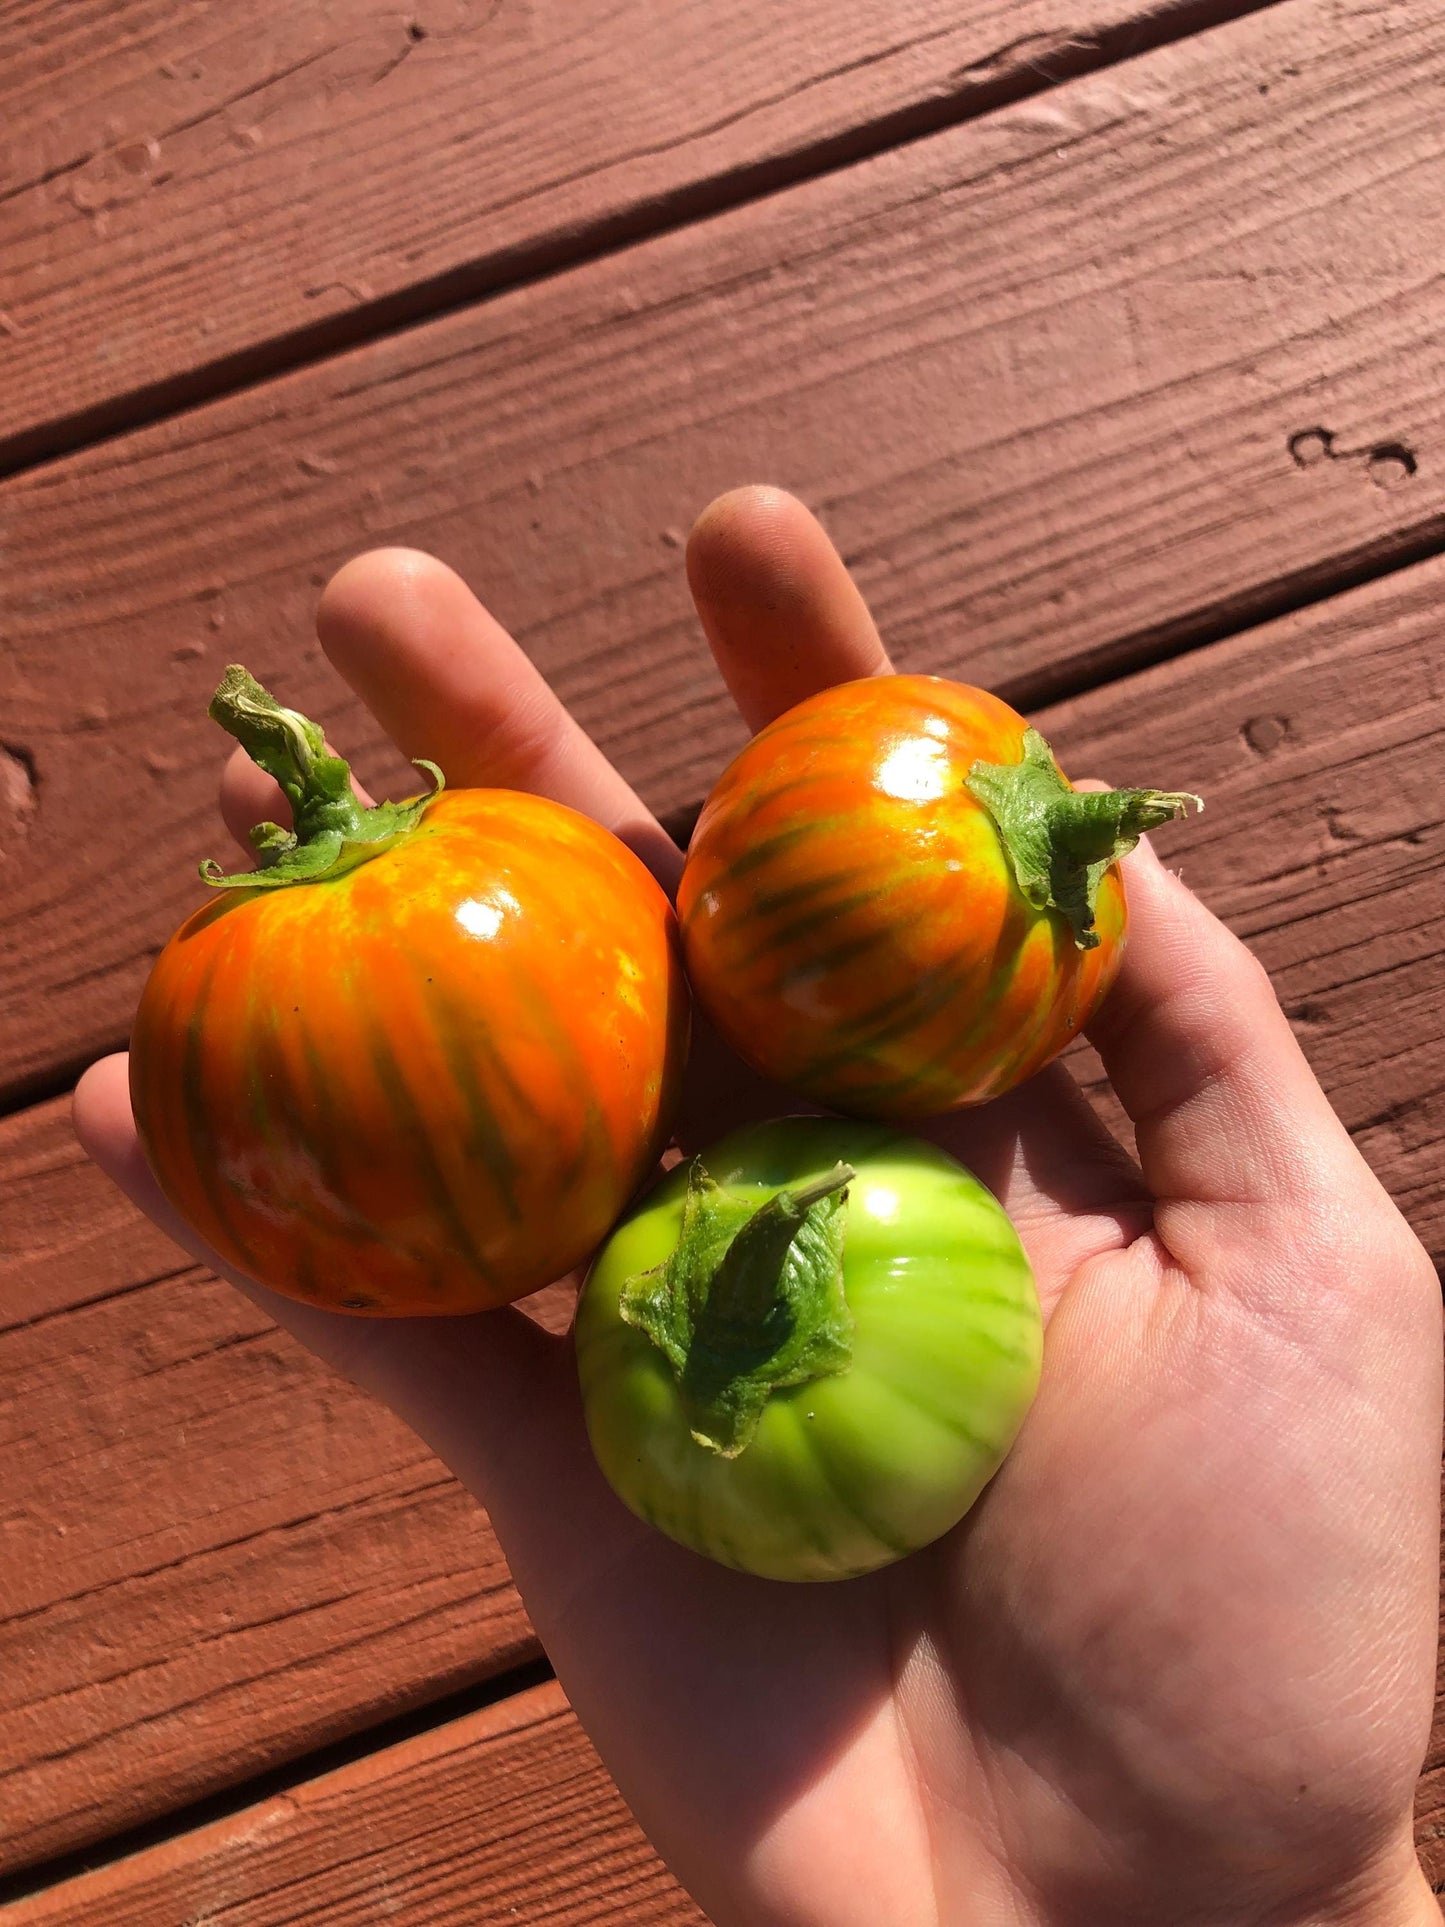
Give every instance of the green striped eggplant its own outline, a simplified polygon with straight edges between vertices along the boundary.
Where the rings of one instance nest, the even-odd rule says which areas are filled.
[[[404,805],[359,806],[343,761],[325,754],[319,731],[233,670],[212,710],[290,793],[297,831],[264,827],[255,838],[269,864],[231,879],[164,947],[143,993],[131,1041],[131,1089],[140,1139],[165,1195],[216,1252],[254,1278],[301,1301],[360,1314],[464,1313],[503,1304],[551,1282],[590,1257],[666,1144],[686,1053],[689,1003],[669,901],[639,860],[598,824],[546,799],[502,790],[448,790]]]
[[[1033,1074],[1065,1047],[1106,995],[1120,964],[1127,923],[1124,884],[1115,863],[1145,830],[1182,813],[1195,797],[1135,789],[1089,794],[1072,791],[1043,739],[1011,707],[986,692],[932,676],[887,676],[835,686],[803,702],[761,731],[728,767],[707,800],[693,837],[677,901],[687,967],[699,1003],[734,1049],[765,1075],[827,1107],[857,1116],[922,1117],[991,1099]]]
[[[738,1131],[672,1172],[621,1223],[595,1260],[579,1304],[574,1333],[587,1431],[603,1473],[631,1510],[679,1542],[724,1564],[769,1579],[839,1580],[877,1569],[939,1538],[962,1518],[1001,1463],[1032,1401],[1041,1367],[1041,1320],[1031,1270],[1009,1218],[985,1188],[940,1148],[872,1123],[788,1117]]]

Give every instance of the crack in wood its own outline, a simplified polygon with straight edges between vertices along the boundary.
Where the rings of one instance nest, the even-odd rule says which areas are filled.
[[[1388,489],[1398,488],[1416,475],[1419,464],[1415,450],[1403,441],[1389,440],[1352,447],[1341,446],[1332,430],[1317,426],[1297,431],[1289,437],[1287,448],[1293,462],[1301,469],[1310,469],[1325,463],[1360,464],[1374,486]]]
[[[293,1656],[280,1656],[276,1664],[229,1676],[200,1693],[139,1712],[134,1719],[108,1726],[102,1735],[105,1745],[126,1732],[154,1727],[159,1720],[173,1719],[276,1678],[317,1667],[326,1656],[325,1648],[298,1663]],[[244,1622],[235,1622],[187,1640],[188,1652],[233,1641],[267,1627],[333,1610],[339,1605],[366,1595],[351,1589],[324,1596],[314,1592],[302,1604]],[[170,1655],[104,1675],[92,1675],[68,1689],[34,1701],[18,1700],[6,1708],[11,1717],[62,1708],[67,1700],[91,1697],[104,1688],[128,1680],[140,1682],[148,1675],[164,1675],[174,1667],[174,1655]],[[400,1617],[392,1617],[370,1634],[347,1633],[344,1650],[350,1658],[370,1645],[387,1642],[434,1621],[457,1615],[475,1601],[484,1601],[500,1588],[482,1589],[469,1600],[451,1597]],[[94,1749],[96,1739],[88,1735],[72,1745],[43,1754],[30,1754],[22,1767],[0,1771],[0,1782],[39,1763],[54,1764]],[[432,1575],[435,1584],[449,1575]]]
[[[205,1268],[189,1260],[170,1268],[148,1275],[136,1281],[91,1296],[69,1300],[60,1305],[27,1318],[0,1325],[0,1339],[21,1332],[32,1333],[59,1319],[66,1318],[85,1310],[112,1303],[176,1281],[189,1275],[199,1278],[206,1275]]]
[[[373,1493],[279,1520],[228,1539],[216,1541],[151,1566],[132,1570],[65,1596],[67,1604],[96,1598],[182,1568],[224,1552],[232,1552],[270,1539],[280,1540],[322,1521],[394,1505],[397,1497]],[[405,1498],[411,1501],[430,1493],[452,1488],[455,1482],[449,1473],[427,1479],[406,1491]],[[7,1629],[43,1618],[54,1611],[54,1601],[5,1616],[3,1624]],[[0,1769],[0,1782],[9,1777],[22,1768]]]
[[[325,59],[337,50],[328,46],[303,57],[213,104],[197,115],[171,124],[158,133],[143,137],[158,153],[164,142],[201,126]],[[116,150],[102,145],[98,145],[0,193],[0,206],[77,173]]]

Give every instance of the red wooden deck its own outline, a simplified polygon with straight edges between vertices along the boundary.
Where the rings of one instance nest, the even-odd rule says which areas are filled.
[[[87,1061],[120,1043],[151,956],[189,902],[214,827],[215,735],[203,712],[220,663],[241,658],[384,777],[386,753],[308,641],[318,584],[356,548],[396,539],[434,549],[467,574],[656,809],[682,823],[739,733],[691,621],[680,569],[681,531],[713,492],[750,478],[786,482],[824,515],[904,667],[959,670],[1032,707],[1076,770],[1157,769],[1211,802],[1164,846],[1263,958],[1342,1116],[1437,1258],[1445,1251],[1445,843],[1437,773],[1445,759],[1445,306],[1444,23],[1426,0],[909,0],[906,5],[628,0],[324,0],[12,2],[0,10],[0,1373],[0,1922],[277,1926],[295,1919],[443,1921],[699,1921],[639,1836],[548,1674],[487,1523],[413,1437],[143,1225],[75,1149],[64,1095]],[[1445,1886],[1445,1719],[1419,1792],[1422,1853]]]

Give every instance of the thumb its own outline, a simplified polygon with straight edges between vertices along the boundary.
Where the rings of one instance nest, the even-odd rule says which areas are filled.
[[[1357,1189],[1367,1169],[1318,1084],[1288,1024],[1264,970],[1248,949],[1161,863],[1145,839],[1123,865],[1129,912],[1127,949],[1117,982],[1088,1030],[1118,1096],[1135,1127],[1140,1162],[1148,1187],[1160,1202],[1188,1201],[1247,1210],[1332,1202]]]

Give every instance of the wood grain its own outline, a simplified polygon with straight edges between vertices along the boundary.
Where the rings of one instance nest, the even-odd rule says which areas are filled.
[[[1377,6],[1294,0],[910,147],[0,485],[0,776],[0,894],[0,1098],[34,1095],[121,1036],[153,950],[195,897],[194,863],[217,847],[212,804],[218,741],[202,713],[220,663],[238,656],[375,760],[377,737],[328,676],[308,635],[318,584],[355,548],[397,539],[432,546],[471,576],[593,731],[662,810],[695,802],[739,736],[686,608],[678,549],[686,522],[716,489],[763,475],[790,483],[821,509],[871,596],[901,663],[955,667],[1033,698],[1101,675],[1445,530],[1445,469],[1429,452],[1445,428],[1445,350],[1433,264],[1445,249],[1445,121],[1417,112],[1422,92],[1445,82],[1445,22],[1422,0]]]
[[[859,140],[894,138],[1047,81],[1132,25],[1156,34],[1238,6],[1163,0],[911,0],[881,9],[862,0],[740,0],[726,8],[684,0],[327,0],[295,9],[257,0],[215,8],[189,0],[85,0],[63,7],[9,6],[0,68],[0,465],[78,442],[129,400],[129,416],[254,371],[279,340],[292,355],[464,298],[703,204],[761,187]]]
[[[186,1265],[80,1162],[55,1104],[0,1124],[0,1418],[11,1474],[1,1516],[1,1836],[12,1865],[114,1832],[533,1651],[489,1534],[409,1434],[310,1362],[241,1300]],[[1073,772],[1199,788],[1209,799],[1205,815],[1159,835],[1162,848],[1266,960],[1312,1060],[1365,1151],[1437,1256],[1445,1253],[1445,906],[1438,891],[1445,837],[1436,771],[1445,759],[1445,662],[1437,641],[1445,562],[1435,562],[1044,712],[1039,719]]]
[[[638,1927],[707,1927],[703,1916],[657,1861],[597,1759],[555,1683],[548,1683],[254,1805],[228,1818],[12,1905],[3,1912],[7,1927],[66,1927],[80,1921],[106,1922],[106,1927],[165,1927],[204,1922],[210,1927],[290,1927],[305,1919],[343,1927],[395,1918],[413,1927],[461,1927],[512,1919],[568,1927],[621,1922]]]
[[[362,1394],[331,1376],[241,1296],[183,1258],[84,1160],[69,1131],[66,1106],[54,1104],[0,1122],[0,1447],[6,1470],[0,1505],[0,1867],[22,1865],[125,1827],[536,1655],[535,1642],[483,1516],[404,1426]]]

